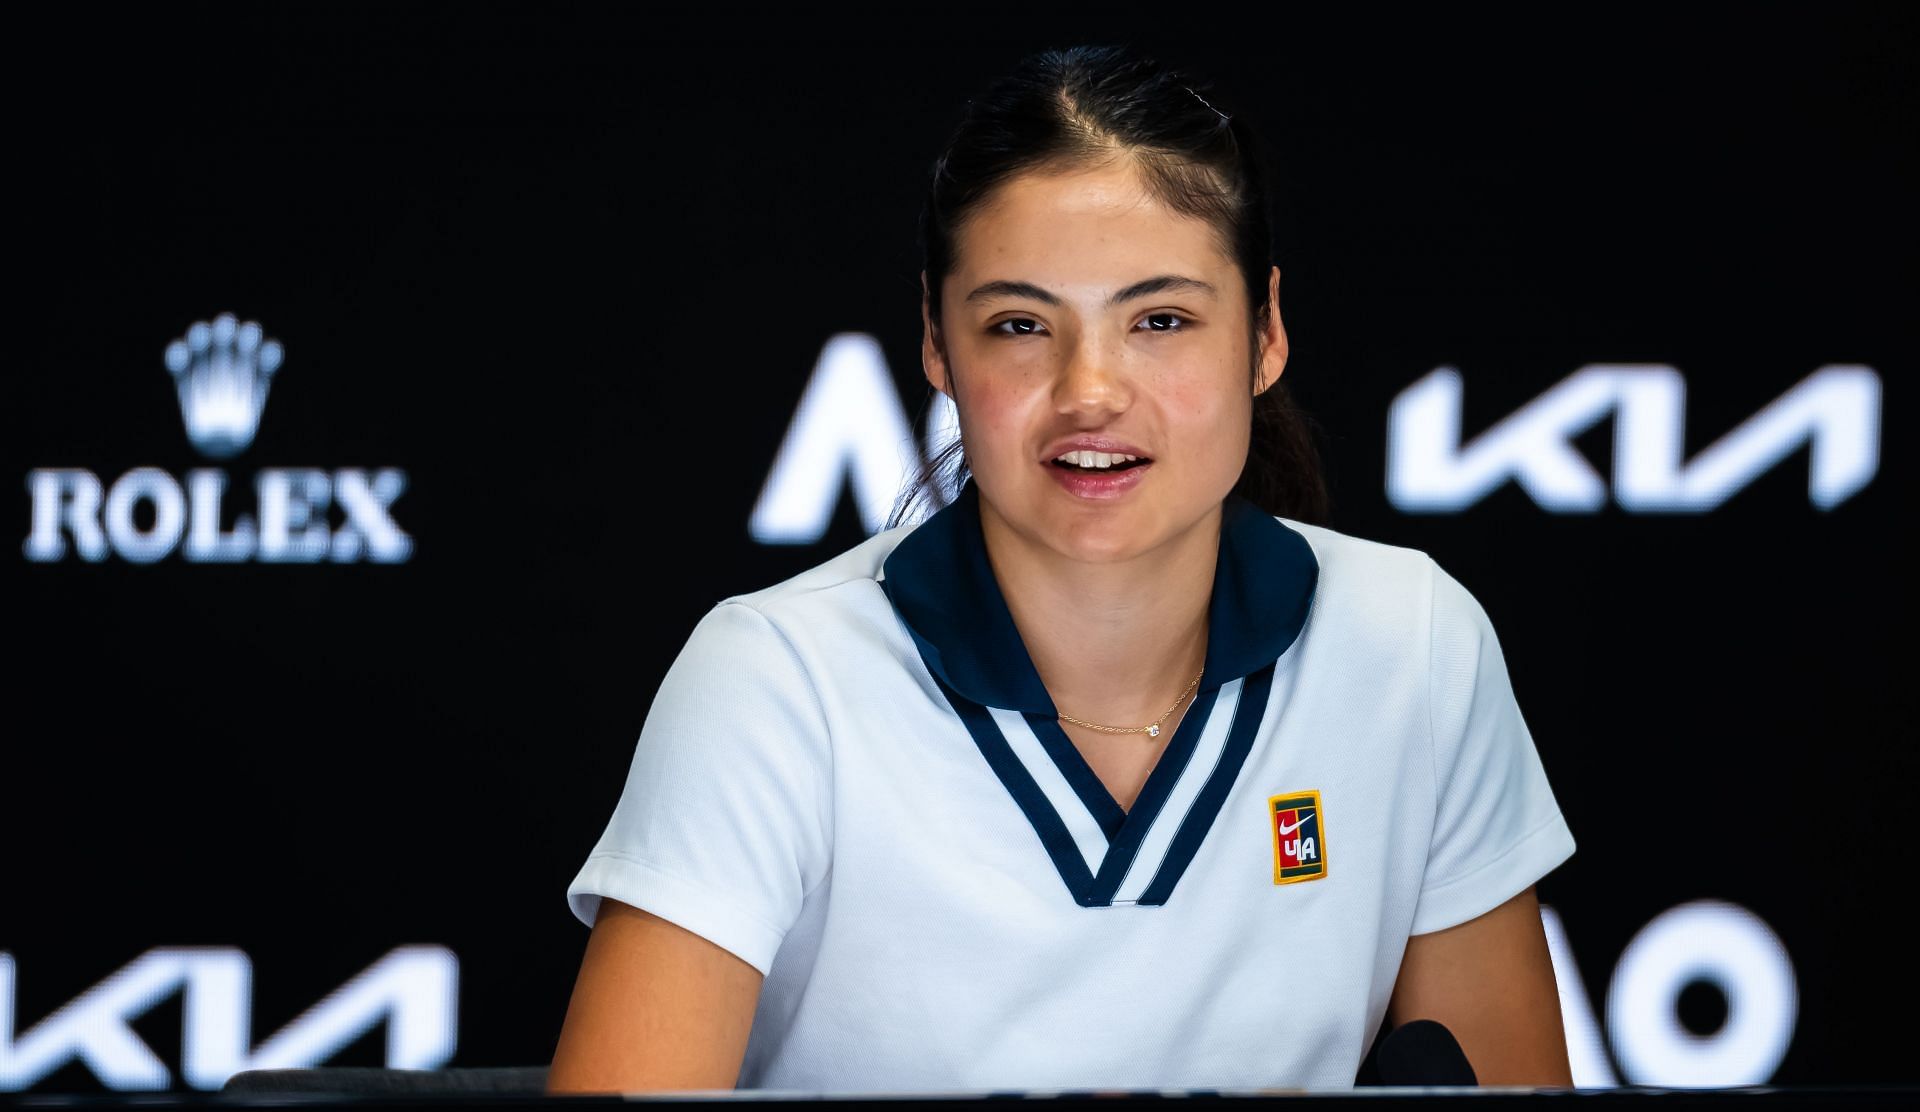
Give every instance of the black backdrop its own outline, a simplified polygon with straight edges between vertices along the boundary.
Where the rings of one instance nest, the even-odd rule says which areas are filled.
[[[1895,528],[1913,473],[1898,430],[1913,416],[1915,17],[1907,7],[1826,5],[1417,12],[1278,6],[1240,13],[1033,6],[761,17],[733,11],[258,8],[85,14],[15,27],[7,78],[13,168],[3,452],[16,548],[0,562],[11,645],[0,819],[0,949],[13,961],[14,1051],[0,1043],[0,1087],[98,1088],[84,1058],[24,1070],[17,1052],[37,1024],[157,947],[235,947],[253,962],[251,1037],[260,1041],[399,945],[445,946],[459,961],[456,1065],[546,1062],[586,937],[562,895],[616,800],[652,691],[696,619],[718,599],[797,573],[866,535],[849,497],[815,545],[759,545],[746,525],[824,341],[845,331],[877,338],[909,415],[922,407],[913,226],[925,170],[964,98],[1032,48],[1121,41],[1219,74],[1280,152],[1279,261],[1294,394],[1326,427],[1336,529],[1429,551],[1486,605],[1580,850],[1541,890],[1563,920],[1595,1010],[1634,933],[1670,907],[1709,898],[1749,908],[1781,936],[1800,987],[1794,1036],[1774,1080],[1799,1083],[1909,1078],[1893,1006],[1914,996],[1905,815],[1914,782],[1908,553]],[[1870,366],[1884,385],[1879,466],[1870,483],[1830,510],[1810,504],[1804,446],[1706,513],[1550,512],[1511,482],[1455,514],[1406,513],[1386,496],[1388,411],[1401,391],[1440,365],[1460,368],[1469,439],[1591,363],[1671,364],[1686,377],[1686,451],[1696,452],[1828,363]],[[30,558],[31,471],[86,468],[106,486],[136,467],[226,469],[229,519],[265,468],[404,470],[392,517],[415,543],[405,563],[233,564]],[[223,311],[260,323],[287,351],[250,448],[224,461],[194,451],[161,355],[191,325]],[[179,1087],[182,1010],[171,997],[128,1014]],[[382,1025],[327,1060],[386,1062]],[[1689,990],[1682,1018],[1706,1031],[1726,1005]],[[1575,441],[1606,477],[1612,421]]]

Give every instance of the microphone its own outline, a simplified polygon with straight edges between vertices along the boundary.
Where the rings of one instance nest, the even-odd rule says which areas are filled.
[[[1377,1068],[1383,1084],[1393,1086],[1476,1086],[1478,1082],[1470,1063],[1459,1043],[1445,1026],[1433,1020],[1421,1019],[1408,1022],[1390,1032],[1377,1049]]]

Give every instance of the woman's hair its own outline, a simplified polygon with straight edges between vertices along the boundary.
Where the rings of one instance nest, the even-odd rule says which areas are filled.
[[[1033,54],[967,104],[962,119],[934,165],[919,228],[928,295],[928,314],[939,344],[942,283],[952,267],[957,235],[998,187],[1025,171],[1099,165],[1123,157],[1139,168],[1149,193],[1175,212],[1205,220],[1214,228],[1222,250],[1238,263],[1250,311],[1252,352],[1268,315],[1268,276],[1273,257],[1270,209],[1259,139],[1239,112],[1222,111],[1223,96],[1212,87],[1118,46],[1085,46]],[[1329,498],[1308,419],[1293,406],[1283,381],[1254,396],[1248,458],[1233,490],[1271,514],[1309,522],[1325,521]],[[889,526],[909,520],[916,502],[957,491],[969,472],[964,447],[957,436],[926,462],[896,506]]]

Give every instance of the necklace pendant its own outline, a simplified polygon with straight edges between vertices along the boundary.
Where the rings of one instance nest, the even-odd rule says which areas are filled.
[[[1149,737],[1158,737],[1160,730],[1160,726],[1157,724],[1151,724],[1147,729],[1147,733]]]

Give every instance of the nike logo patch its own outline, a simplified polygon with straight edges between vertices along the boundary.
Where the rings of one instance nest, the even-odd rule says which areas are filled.
[[[1273,880],[1277,886],[1321,879],[1327,875],[1327,821],[1319,790],[1302,790],[1272,795],[1267,802],[1269,819],[1268,834],[1274,858]]]

